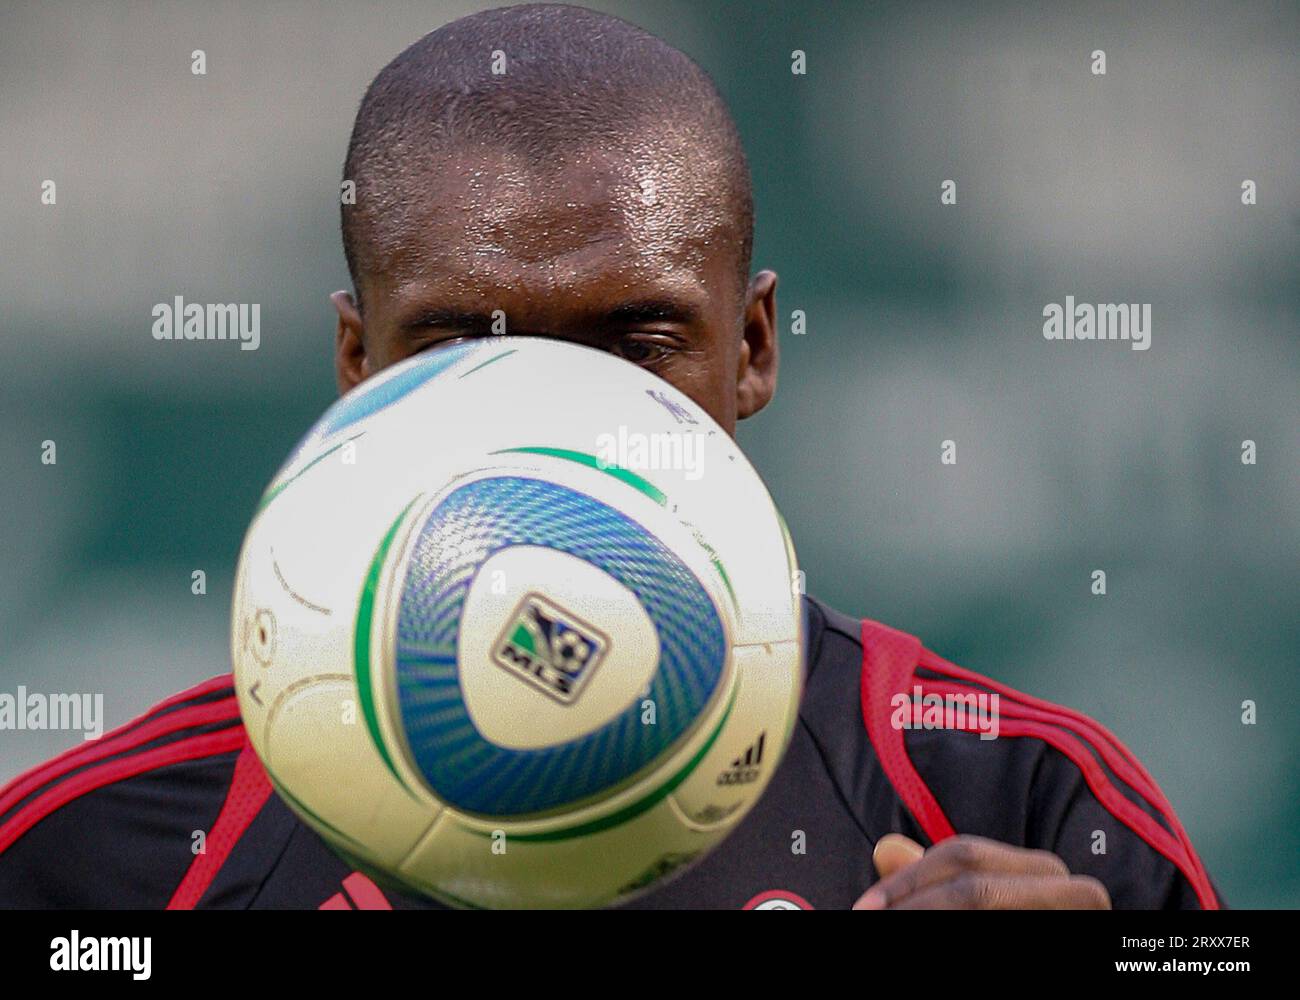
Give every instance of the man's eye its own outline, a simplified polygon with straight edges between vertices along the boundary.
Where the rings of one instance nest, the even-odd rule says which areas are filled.
[[[445,347],[454,344],[462,343],[478,339],[474,334],[464,334],[431,341],[419,345],[416,349],[416,353],[422,353],[429,350]]]
[[[613,349],[613,353],[635,364],[644,365],[657,363],[668,357],[672,350],[670,346],[661,342],[635,338],[631,338],[619,342]]]

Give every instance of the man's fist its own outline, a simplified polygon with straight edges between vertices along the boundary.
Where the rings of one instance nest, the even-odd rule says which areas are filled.
[[[1059,857],[1047,851],[1025,849],[974,836],[956,836],[943,841],[928,850],[901,834],[889,834],[878,841],[872,857],[881,879],[854,904],[854,909],[1110,909],[1110,898],[1103,884],[1093,877],[1072,875]]]

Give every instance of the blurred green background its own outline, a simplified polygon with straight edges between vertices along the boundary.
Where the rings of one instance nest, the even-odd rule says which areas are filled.
[[[801,3],[598,3],[682,47],[712,73],[732,105],[751,158],[759,213],[755,265],[778,270],[782,328],[802,309],[810,332],[784,338],[778,399],[738,435],[790,521],[811,592],[844,610],[912,631],[944,657],[1091,714],[1122,736],[1160,781],[1232,906],[1300,906],[1300,287],[1299,8],[1293,4],[807,4]],[[121,723],[182,686],[227,670],[227,613],[236,549],[260,489],[333,394],[331,290],[348,285],[337,233],[337,187],[351,119],[370,77],[415,37],[479,5],[439,3],[88,3],[7,3],[0,15],[0,373],[4,515],[0,525],[0,690],[104,691],[108,725]],[[262,303],[262,347],[153,341],[150,309],[174,298]],[[1042,307],[1070,294],[1079,301],[1152,303],[1153,347],[1044,341]],[[74,735],[0,731],[0,781],[70,745]],[[58,181],[57,207],[39,204],[43,179]],[[957,467],[939,464],[941,440],[957,441]],[[957,181],[958,205],[940,206],[940,182]],[[1259,205],[1240,204],[1242,180],[1258,183]],[[1090,572],[1107,571],[1108,595],[1090,594]],[[208,573],[207,596],[190,594],[192,570]],[[1257,441],[1258,465],[1240,463],[1242,440]],[[1093,49],[1106,50],[1107,75],[1088,72]],[[194,48],[207,52],[207,76],[189,72]],[[57,441],[58,465],[40,464],[45,439]],[[1241,724],[1243,700],[1258,703],[1258,725]],[[792,50],[807,53],[807,75],[791,75]]]

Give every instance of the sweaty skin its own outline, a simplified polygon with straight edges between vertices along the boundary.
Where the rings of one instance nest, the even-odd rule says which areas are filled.
[[[461,338],[493,335],[493,312],[503,311],[508,334],[550,336],[604,349],[653,371],[686,393],[733,436],[737,422],[761,410],[774,395],[778,363],[775,311],[776,274],[758,271],[743,289],[737,276],[736,241],[710,192],[708,166],[661,147],[635,148],[581,150],[541,171],[518,155],[480,148],[437,155],[417,196],[406,198],[372,237],[371,260],[359,287],[363,310],[347,290],[331,295],[338,314],[334,361],[340,392],[347,392],[377,370],[437,344]],[[863,895],[854,908],[1109,908],[1110,898],[1098,880],[1071,874],[1057,856],[969,836],[952,837],[927,851],[907,838],[892,834],[880,840],[874,858],[881,880]]]
[[[347,291],[331,296],[337,309],[336,368],[340,391],[346,392],[376,370],[433,345],[458,338],[491,335],[493,311],[502,311],[508,334],[552,336],[604,349],[644,366],[680,388],[732,434],[737,421],[758,412],[772,397],[776,383],[775,273],[762,270],[741,290],[733,249],[705,188],[682,187],[679,172],[620,167],[609,154],[591,153],[560,169],[531,171],[511,154],[469,150],[442,158],[417,204],[405,206],[402,223],[388,228],[361,289],[362,311]]]

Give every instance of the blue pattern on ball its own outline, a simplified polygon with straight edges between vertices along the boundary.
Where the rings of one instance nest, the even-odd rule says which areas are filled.
[[[608,791],[665,754],[686,734],[720,685],[728,656],[724,629],[712,600],[692,571],[670,548],[625,514],[585,494],[553,482],[518,476],[498,476],[475,481],[454,490],[430,512],[418,533],[401,593],[396,646],[397,693],[402,726],[416,765],[431,790],[444,802],[469,812],[507,818],[558,808]],[[589,562],[623,584],[637,597],[659,636],[660,660],[649,689],[657,710],[657,725],[642,725],[639,698],[600,728],[571,741],[537,749],[509,749],[490,742],[476,729],[463,700],[457,664],[459,622],[465,599],[480,565],[496,552],[516,545],[546,546]]]
[[[381,377],[363,383],[332,405],[317,423],[312,433],[320,440],[371,415],[403,398],[446,370],[478,345],[472,342],[462,342],[437,348],[408,360],[408,365],[389,377]]]

